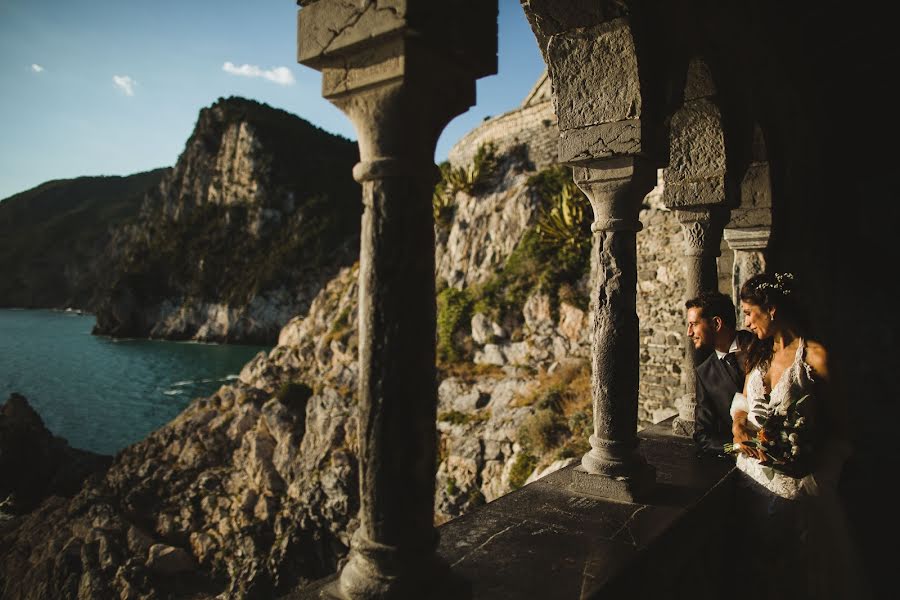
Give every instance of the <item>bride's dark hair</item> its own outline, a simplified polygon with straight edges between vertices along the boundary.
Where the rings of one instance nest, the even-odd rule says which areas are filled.
[[[779,273],[773,274],[763,273],[750,278],[741,286],[739,297],[741,301],[758,306],[763,310],[767,310],[771,307],[776,307],[778,319],[788,322],[799,334],[806,331],[795,298],[793,282],[793,275],[789,273]],[[771,360],[773,353],[774,338],[770,337],[762,340],[754,336],[747,351],[746,369],[748,373],[754,368]]]

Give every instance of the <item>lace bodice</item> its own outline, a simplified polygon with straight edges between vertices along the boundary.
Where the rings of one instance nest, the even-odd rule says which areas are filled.
[[[800,339],[794,359],[790,366],[786,368],[772,389],[767,407],[774,411],[789,398],[798,398],[813,391],[814,383],[813,372],[805,360],[806,348],[805,340]],[[778,472],[770,479],[757,460],[741,454],[737,459],[737,467],[757,483],[768,489],[772,493],[785,498],[794,498],[800,495],[802,480],[791,477]],[[747,383],[747,394],[750,411],[748,421],[754,426],[758,428],[753,409],[763,405],[765,393],[764,374],[769,365],[763,364],[756,367],[749,373]]]

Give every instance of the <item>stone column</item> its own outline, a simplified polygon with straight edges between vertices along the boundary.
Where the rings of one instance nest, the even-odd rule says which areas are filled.
[[[676,209],[676,217],[681,225],[684,238],[685,301],[695,297],[703,290],[718,290],[718,280],[716,259],[720,254],[721,240],[726,211],[723,207],[696,206],[689,209]],[[679,413],[673,425],[676,434],[688,436],[692,436],[694,431],[694,415],[696,403],[695,390],[696,378],[694,369],[698,360],[705,357],[698,355],[690,339],[685,334],[684,339],[685,356],[682,371],[682,382],[685,394],[675,402]]]
[[[357,131],[361,159],[352,174],[362,185],[363,210],[360,251],[359,290],[359,430],[360,524],[353,537],[349,558],[337,581],[326,586],[324,596],[349,599],[434,597],[445,585],[446,568],[439,563],[435,551],[438,537],[434,525],[436,413],[434,227],[431,199],[438,172],[432,160],[438,136],[448,121],[475,103],[475,79],[496,69],[496,31],[490,29],[491,2],[467,14],[438,7],[445,14],[438,20],[424,0],[396,0],[386,9],[371,1],[355,2],[320,0],[299,11],[298,52],[300,62],[323,71],[323,95],[349,116]],[[472,19],[476,38],[462,50],[453,42],[454,19]],[[493,31],[494,43],[482,38]]]
[[[593,321],[592,326],[592,389],[594,432],[590,438],[591,450],[583,456],[581,466],[574,470],[573,487],[582,492],[632,502],[652,487],[655,479],[655,471],[638,452],[639,326],[636,308],[637,265],[636,234],[642,227],[638,217],[642,199],[656,183],[656,169],[650,162],[636,156],[590,161],[573,169],[574,179],[591,201],[595,217],[592,227],[594,238],[592,258],[596,275],[592,284]]]
[[[728,246],[734,253],[734,259],[732,273],[732,288],[739,327],[743,320],[739,304],[739,293],[741,285],[753,276],[766,271],[767,250],[771,231],[771,227],[761,226],[750,228],[725,228],[724,233],[724,239]]]

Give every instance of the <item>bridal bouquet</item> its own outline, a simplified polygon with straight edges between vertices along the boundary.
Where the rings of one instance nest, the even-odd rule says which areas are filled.
[[[776,407],[768,407],[769,398],[767,394],[762,400],[752,403],[751,413],[759,427],[754,438],[745,442],[724,444],[725,453],[737,454],[744,445],[761,451],[766,458],[760,464],[767,468],[766,473],[771,480],[776,470],[792,477],[803,477],[812,470],[813,427],[811,395],[807,394],[796,400],[790,398]]]

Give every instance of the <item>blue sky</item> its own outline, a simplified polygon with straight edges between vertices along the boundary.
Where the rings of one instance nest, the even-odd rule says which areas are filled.
[[[0,200],[49,180],[89,175],[123,175],[174,164],[195,124],[199,109],[231,94],[254,99],[291,112],[327,130],[355,140],[355,134],[348,118],[321,97],[321,74],[296,63],[296,3],[292,0],[154,0],[0,0]],[[452,144],[488,116],[498,115],[519,105],[545,67],[518,0],[499,0],[499,74],[477,81],[478,104],[449,124],[438,142],[435,160],[443,160]]]

